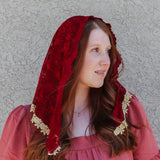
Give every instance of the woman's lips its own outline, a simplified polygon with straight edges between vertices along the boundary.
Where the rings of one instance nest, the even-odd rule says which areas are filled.
[[[96,74],[100,76],[104,77],[105,75],[106,70],[98,70],[94,72],[96,73]]]

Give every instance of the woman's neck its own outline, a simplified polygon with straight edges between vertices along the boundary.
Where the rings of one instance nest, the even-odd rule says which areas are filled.
[[[89,88],[86,88],[86,87],[82,85],[78,85],[76,92],[75,98],[75,102],[73,118],[72,125],[70,127],[71,132],[69,136],[72,138],[74,137],[85,136],[85,132],[87,136],[88,134],[89,136],[89,128],[87,128],[89,124],[90,120],[90,116],[88,104],[89,100],[88,101]]]
[[[74,108],[75,112],[79,112],[84,109],[84,108],[88,106],[88,100],[89,102],[88,97],[89,91],[89,87],[87,87],[81,84],[80,83],[77,87],[75,98],[75,104]]]

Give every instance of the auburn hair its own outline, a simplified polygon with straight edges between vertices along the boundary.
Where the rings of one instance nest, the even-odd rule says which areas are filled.
[[[120,122],[120,121],[112,116],[113,110],[115,106],[117,94],[117,90],[114,84],[114,80],[119,76],[119,73],[112,78],[110,77],[113,72],[115,60],[117,58],[121,60],[121,57],[115,46],[115,42],[111,33],[109,29],[103,21],[99,19],[89,19],[86,23],[83,30],[78,46],[78,53],[76,58],[73,63],[72,72],[70,77],[66,84],[65,84],[63,93],[62,112],[60,143],[61,143],[61,151],[55,156],[49,156],[46,148],[45,143],[47,137],[43,136],[43,135],[36,140],[31,140],[27,147],[25,151],[26,160],[31,160],[29,159],[36,160],[36,159],[43,160],[48,160],[52,159],[59,160],[63,160],[65,155],[69,149],[71,144],[70,143],[69,132],[70,134],[69,126],[71,125],[73,117],[74,109],[75,98],[76,88],[79,81],[79,74],[81,70],[84,60],[88,41],[90,33],[93,29],[100,28],[108,35],[110,40],[111,46],[110,60],[111,64],[107,74],[104,80],[103,86],[99,88],[90,88],[89,97],[89,104],[91,112],[90,122],[89,126],[90,133],[93,128],[97,134],[98,134],[105,140],[101,143],[109,144],[111,149],[110,154],[111,157],[118,155],[122,152],[128,150],[133,150],[136,145],[137,147],[137,140],[135,135],[130,129],[126,129],[122,135],[115,136],[113,132],[116,127],[115,121]],[[130,126],[132,125],[128,120],[128,125]],[[123,62],[122,64],[122,71],[123,69]],[[36,136],[37,132],[33,135]]]

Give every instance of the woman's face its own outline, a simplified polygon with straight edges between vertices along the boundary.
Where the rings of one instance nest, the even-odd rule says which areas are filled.
[[[108,36],[102,29],[98,28],[92,30],[89,37],[88,44],[86,50],[85,56],[84,63],[81,70],[80,75],[80,80],[79,84],[89,87],[98,88],[102,86],[104,82],[104,79],[107,73],[110,66],[110,59],[109,55],[111,48],[111,44]]]

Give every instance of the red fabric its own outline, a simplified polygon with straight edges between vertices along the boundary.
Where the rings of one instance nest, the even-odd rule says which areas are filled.
[[[36,106],[35,112],[36,116],[40,118],[43,122],[45,124],[49,126],[50,132],[47,139],[46,146],[49,153],[53,153],[60,144],[60,133],[61,115],[62,103],[63,87],[69,78],[71,74],[72,68],[72,64],[77,54],[78,48],[78,44],[85,24],[89,18],[97,18],[92,16],[76,16],[68,19],[59,27],[53,38],[46,57],[42,68],[39,80],[33,102]],[[125,92],[125,90],[116,79],[115,81],[115,85],[117,88],[117,92],[118,92],[115,109],[112,115],[122,120],[124,120],[121,103],[122,103]],[[114,77],[118,72],[118,67],[122,60],[116,57],[113,72],[111,76]],[[116,40],[115,36],[111,30],[111,24],[106,23],[113,37],[116,46]]]

